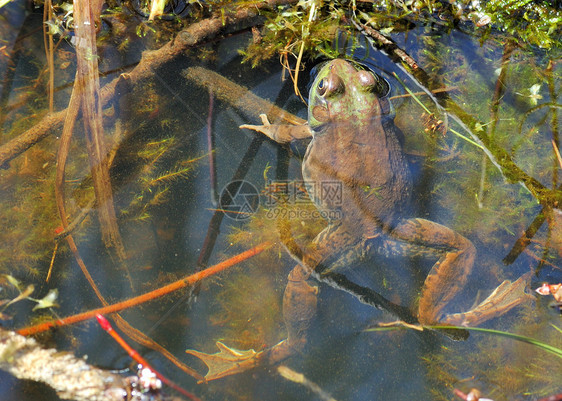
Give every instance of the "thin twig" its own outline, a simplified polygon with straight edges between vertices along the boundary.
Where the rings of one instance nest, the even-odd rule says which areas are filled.
[[[425,92],[414,92],[416,93],[411,92],[413,93],[408,93],[399,95],[391,96],[389,99],[391,100],[403,98],[406,98],[414,96],[423,96],[428,94]],[[454,86],[452,87],[445,87],[432,90],[431,93],[435,94],[443,92],[450,92],[458,90],[458,86]]]
[[[217,182],[216,167],[216,153],[214,149],[215,145],[215,141],[213,128],[214,110],[214,96],[213,92],[210,87],[208,91],[209,95],[209,100],[207,122],[207,149],[209,156],[209,175],[211,191],[211,202],[216,208],[217,204],[219,195],[218,194]]]
[[[48,85],[48,93],[49,111],[51,114],[54,110],[54,47],[53,36],[48,32],[49,28],[47,22],[52,20],[53,16],[52,5],[52,0],[46,0],[44,3],[43,26],[43,30],[44,48],[46,56],[47,62],[47,66],[49,74]]]
[[[97,58],[96,37],[94,22],[95,17],[90,0],[74,0],[74,23],[76,39],[77,71],[75,85],[79,90],[84,129],[93,182],[94,191],[96,196],[98,217],[104,245],[109,249],[113,251],[118,260],[122,262],[126,258],[125,249],[119,232],[114,204],[104,141],[104,134],[101,103],[98,101],[100,89]],[[123,266],[132,289],[133,282],[127,267]]]

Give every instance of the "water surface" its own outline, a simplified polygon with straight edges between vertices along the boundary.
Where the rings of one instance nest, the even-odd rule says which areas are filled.
[[[216,225],[217,196],[236,176],[263,193],[269,180],[301,181],[299,157],[267,139],[259,142],[260,134],[237,128],[241,123],[257,124],[256,111],[216,96],[211,107],[208,90],[186,79],[181,72],[196,65],[213,71],[305,119],[307,106],[296,97],[277,59],[252,69],[236,51],[251,40],[248,32],[198,48],[155,71],[153,78],[116,97],[105,111],[107,141],[119,144],[111,170],[119,228],[129,257],[125,262],[132,280],[104,248],[95,212],[90,213],[75,234],[81,255],[101,291],[111,303],[157,288],[196,271],[204,249],[211,255],[204,263],[210,266],[275,236],[275,222],[267,214],[267,197],[261,195],[259,208],[252,202],[248,218],[225,217]],[[339,400],[453,400],[451,388],[478,388],[493,400],[534,399],[561,391],[562,367],[559,358],[526,344],[476,333],[460,343],[440,334],[422,334],[413,330],[365,332],[365,328],[396,317],[361,303],[346,293],[319,283],[319,310],[306,351],[285,362]],[[531,288],[562,281],[555,226],[542,225],[528,247],[508,266],[502,261],[542,208],[522,184],[507,180],[481,149],[450,131],[470,135],[450,119],[447,133],[425,131],[423,109],[406,92],[400,80],[414,92],[420,90],[403,71],[363,41],[363,47],[354,56],[390,80],[397,125],[405,132],[405,147],[416,184],[413,214],[449,226],[473,241],[479,253],[468,285],[451,307],[465,311],[505,279],[515,279],[532,270]],[[549,61],[547,52],[528,47],[513,50],[501,82],[505,89],[495,115],[492,105],[505,50],[500,41],[488,40],[482,43],[461,30],[446,33],[437,26],[420,25],[392,36],[428,73],[439,75],[454,101],[479,121],[525,172],[547,187],[558,186],[559,165],[550,140],[558,141],[559,108],[539,107],[556,103],[561,81],[559,60]],[[186,348],[215,353],[216,340],[241,349],[264,349],[286,337],[280,306],[287,275],[295,262],[280,245],[201,283],[194,292],[186,290],[123,312],[121,316],[203,375],[206,367],[185,352]],[[33,303],[24,300],[5,311],[14,317],[1,323],[14,330],[26,326],[38,316],[66,316],[101,306],[63,241],[59,245],[50,282],[44,283],[54,245],[54,230],[61,224],[52,195],[58,132],[27,151],[0,172],[0,204],[3,227],[0,269],[26,284],[35,282],[37,299],[56,287],[61,294],[55,311],[32,312]],[[25,33],[12,19],[10,32],[20,30],[21,36],[5,35],[9,49],[18,49],[15,66],[2,57],[0,72],[9,77],[2,86],[4,143],[34,123],[46,107],[44,84],[33,85],[45,63],[40,14],[27,14]],[[281,378],[273,367],[259,368],[200,386],[160,354],[132,343],[160,372],[206,400],[318,399],[309,389]],[[349,278],[412,310],[432,261],[372,256],[345,273]],[[90,321],[51,332],[41,340],[50,346],[88,356],[89,363],[116,371],[134,366],[127,356],[95,322]],[[486,323],[484,327],[527,335],[561,348],[560,316],[545,296]],[[66,175],[67,206],[75,217],[93,196],[81,126],[78,122]],[[129,47],[115,42],[109,30],[99,56],[102,86],[139,58],[148,41],[131,34]],[[63,109],[68,101],[75,66],[72,44],[63,40],[57,63],[55,109]],[[1,400],[58,399],[46,391],[36,396],[36,387],[1,375]],[[306,219],[292,222],[311,238],[325,223]],[[441,120],[443,116],[422,93],[417,97]],[[210,154],[215,156],[216,182],[212,181]],[[5,18],[19,6],[15,3],[1,10]],[[2,282],[3,294],[15,295],[7,283]],[[212,149],[208,147],[208,130],[215,136]],[[214,247],[205,239],[216,232]],[[301,72],[303,91],[309,77]],[[307,60],[308,70],[316,63]]]

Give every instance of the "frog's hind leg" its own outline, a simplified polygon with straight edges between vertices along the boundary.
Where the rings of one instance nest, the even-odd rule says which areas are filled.
[[[408,323],[419,323],[408,308],[395,304],[371,289],[357,283],[341,272],[351,268],[359,261],[369,254],[372,249],[372,240],[379,237],[379,234],[372,233],[361,236],[353,235],[345,225],[337,223],[328,225],[314,240],[311,246],[306,248],[300,248],[292,241],[285,242],[287,248],[294,258],[299,261],[304,273],[311,275],[318,280],[334,288],[348,293],[363,303],[378,309],[384,310],[394,315],[398,318]]]
[[[476,254],[475,248],[471,241],[445,226],[423,219],[416,218],[402,221],[392,230],[391,235],[394,239],[406,242],[413,246],[432,251],[439,257],[426,278],[419,303],[419,321],[423,324],[433,324],[438,322],[446,324],[459,325],[475,325],[502,314],[524,301],[527,297],[524,291],[526,279],[522,278],[513,283],[505,281],[485,300],[470,311],[448,315],[443,313],[444,309],[452,299],[464,286],[473,267]]]
[[[324,230],[319,233],[313,241],[309,249],[305,250],[303,257],[303,263],[307,268],[311,269],[317,274],[326,274],[330,272],[347,270],[359,260],[365,257],[367,250],[363,240],[355,235],[351,234],[345,227],[340,224],[329,224]]]
[[[425,281],[419,304],[419,321],[423,324],[429,324],[443,321],[443,309],[466,284],[467,278],[472,269],[476,254],[476,249],[470,241],[454,231],[442,225],[423,219],[416,218],[403,221],[396,226],[390,234],[393,238],[421,248],[426,248],[439,256],[439,260],[434,264]]]
[[[307,281],[310,274],[298,264],[288,276],[288,283],[285,289],[283,301],[283,315],[288,335],[286,339],[267,349],[257,352],[252,349],[248,350],[239,350],[228,346],[219,341],[215,342],[219,352],[213,354],[201,352],[196,350],[186,350],[186,352],[200,359],[208,367],[208,371],[204,378],[206,382],[246,371],[260,365],[270,365],[275,364],[303,350],[307,343],[308,331],[316,312],[318,288],[310,285]]]

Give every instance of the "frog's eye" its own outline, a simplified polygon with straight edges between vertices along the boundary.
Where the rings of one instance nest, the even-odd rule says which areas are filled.
[[[326,92],[328,86],[326,77],[320,80],[317,86],[318,94],[323,97]]]
[[[370,72],[365,70],[362,70],[357,73],[360,84],[365,88],[374,89],[376,85],[376,79],[373,73]]]
[[[375,72],[367,65],[362,64],[354,61],[354,65],[357,71],[357,75],[360,83],[364,90],[368,91],[374,94],[380,98],[386,97],[390,92],[390,85],[388,81],[383,77]]]
[[[317,85],[317,94],[322,97],[329,97],[338,93],[341,93],[344,89],[344,85],[342,80],[335,74],[329,74],[328,76],[320,80]]]
[[[358,72],[358,78],[362,86],[367,90],[375,94],[380,98],[387,96],[390,91],[390,87],[388,82],[383,78],[377,74],[371,71],[363,70]]]

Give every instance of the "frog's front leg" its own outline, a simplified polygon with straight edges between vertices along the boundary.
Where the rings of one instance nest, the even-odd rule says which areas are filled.
[[[486,299],[470,311],[452,314],[444,314],[444,309],[452,299],[464,286],[473,267],[476,254],[475,248],[471,241],[445,226],[423,219],[416,218],[400,222],[391,232],[391,237],[399,241],[395,244],[399,247],[405,243],[416,248],[421,252],[433,250],[439,257],[426,278],[419,303],[419,321],[423,324],[430,324],[441,323],[455,325],[473,326],[500,315],[528,299],[529,295],[524,292],[528,274],[513,282],[505,281]]]
[[[295,140],[303,139],[312,137],[312,131],[308,125],[271,124],[265,114],[261,114],[260,117],[263,125],[255,125],[245,124],[240,126],[241,129],[250,129],[264,134],[276,142],[282,144],[288,143]]]

